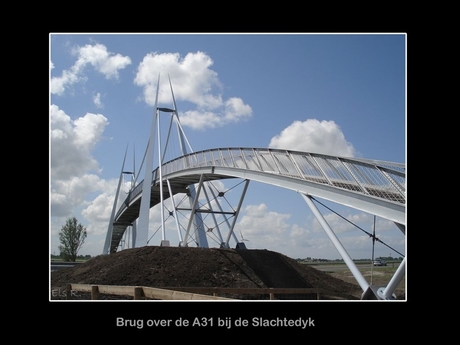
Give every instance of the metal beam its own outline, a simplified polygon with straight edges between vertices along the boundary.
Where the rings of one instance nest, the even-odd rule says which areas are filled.
[[[169,192],[172,205],[174,219],[175,219],[176,226],[180,243],[183,241],[182,236],[180,229],[180,226],[178,220],[177,209],[175,205],[174,196],[169,180],[166,180],[167,182]]]
[[[203,213],[220,214],[235,215],[235,212],[225,211],[215,211],[211,209],[212,210],[202,209],[195,209],[194,211],[198,213]],[[192,210],[189,208],[177,208],[177,210],[188,211]]]
[[[103,255],[107,255],[109,252],[109,248],[112,240],[113,230],[113,224],[116,211],[118,196],[119,198],[119,193],[121,186],[121,182],[123,178],[123,173],[125,161],[127,153],[127,151],[128,145],[125,150],[125,153],[121,170],[118,183],[117,189],[115,194],[114,199],[111,215],[109,222],[108,228],[104,245],[103,250]]]
[[[203,184],[204,174],[202,174],[198,185],[198,189],[195,195],[191,209],[191,213],[186,232],[185,237],[185,241],[184,245],[187,246],[187,243],[191,227],[191,226],[193,222],[194,216],[196,213],[196,207],[198,203],[198,200],[201,189]]]
[[[405,257],[389,282],[386,287],[380,288],[377,291],[377,295],[382,299],[387,300],[394,299],[393,294],[395,290],[404,277],[405,275],[405,265],[406,259]]]
[[[250,181],[251,180],[247,179],[246,178],[244,188],[238,205],[236,211],[235,215],[233,219],[232,224],[230,229],[225,243],[224,246],[228,248],[229,246],[229,241],[234,229],[242,204],[244,198]]]
[[[347,265],[353,275],[364,292],[369,288],[369,283],[365,279],[345,249],[328,224],[311,199],[311,197],[305,194],[301,193],[302,196],[323,228],[337,250],[342,257],[344,261]]]

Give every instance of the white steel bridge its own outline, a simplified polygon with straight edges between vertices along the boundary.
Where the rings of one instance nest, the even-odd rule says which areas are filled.
[[[234,228],[249,182],[255,181],[291,190],[301,195],[314,214],[356,279],[363,291],[362,299],[377,299],[390,300],[395,298],[393,292],[404,277],[406,258],[402,261],[393,277],[386,286],[370,286],[313,202],[314,197],[327,200],[363,211],[394,222],[405,235],[406,223],[406,173],[405,164],[374,160],[340,157],[314,153],[264,148],[218,148],[188,153],[185,148],[186,138],[179,121],[174,100],[174,109],[155,107],[155,118],[146,154],[145,179],[132,187],[123,203],[117,208],[117,201],[124,168],[124,161],[120,175],[120,179],[106,238],[103,254],[109,254],[117,251],[129,228],[132,232],[133,247],[147,246],[149,209],[158,204],[163,205],[167,199],[171,207],[169,213],[175,220],[180,241],[179,246],[187,246],[192,242],[201,247],[208,247],[207,231],[215,229],[222,248],[230,248],[230,240],[236,241],[236,248],[244,249],[244,243],[235,235]],[[154,170],[147,168],[153,164],[153,151],[155,128],[156,123],[159,137],[159,112],[171,113],[171,121],[176,120],[183,155],[167,162],[159,158],[158,167]],[[219,197],[213,194],[211,199],[203,186],[210,182],[224,179],[242,179],[244,186],[237,209],[227,213],[220,207],[202,207],[198,200],[205,197],[209,203]],[[175,205],[173,196],[180,193],[187,195],[189,200],[189,207],[183,208]],[[201,217],[202,213],[211,213],[215,221],[215,227],[205,229]],[[178,210],[191,212],[186,225],[178,224]],[[164,211],[165,207],[161,207],[162,238],[161,245],[169,245],[164,227]],[[216,219],[216,215],[227,217],[228,230],[225,234]],[[159,155],[161,151],[161,145],[158,139]]]

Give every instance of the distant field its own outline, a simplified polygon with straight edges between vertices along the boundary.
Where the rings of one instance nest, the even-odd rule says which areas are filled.
[[[389,282],[399,265],[399,262],[391,263],[391,262],[386,266],[373,267],[370,263],[364,264],[357,264],[357,267],[368,283],[374,286],[384,286]],[[317,269],[320,269],[334,277],[350,283],[358,285],[357,281],[351,272],[345,264],[337,264],[323,263],[323,264],[313,266]],[[406,286],[405,277],[394,291],[398,299],[406,299]]]

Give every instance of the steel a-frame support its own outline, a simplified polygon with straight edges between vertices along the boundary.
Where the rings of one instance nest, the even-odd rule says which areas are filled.
[[[386,287],[381,287],[377,289],[377,297],[380,299],[387,300],[391,300],[395,299],[394,291],[405,276],[405,265],[406,259],[405,257],[394,274],[392,278],[389,282]]]
[[[222,238],[219,228],[214,216],[216,214],[229,214],[233,216],[233,220],[230,226],[228,219],[224,219],[229,225],[229,231],[226,240],[221,243],[221,248],[229,248],[229,242],[232,235],[238,245],[240,243],[238,239],[234,233],[234,228],[248,187],[250,180],[245,180],[245,184],[237,209],[233,212],[224,212],[218,202],[219,211],[214,211],[211,206],[210,210],[200,210],[198,207],[198,200],[200,196],[202,190],[203,190],[207,200],[209,200],[204,187],[204,179],[205,175],[201,174],[198,184],[195,197],[193,199],[190,211],[191,213],[184,238],[179,245],[186,247],[187,245],[189,236],[193,225],[197,228],[203,224],[194,224],[194,219],[196,219],[194,216],[202,212],[211,213],[213,217],[215,225],[218,230],[218,235],[221,240]]]
[[[193,224],[193,220],[195,217],[197,210],[198,200],[200,195],[201,189],[203,186],[204,175],[202,174],[200,178],[196,192],[194,197],[191,201],[191,213],[187,227],[185,235],[185,239],[183,244],[180,245],[185,246],[187,246],[189,236],[192,224]]]
[[[171,202],[172,204],[173,216],[175,220],[177,230],[179,239],[179,243],[182,243],[183,240],[181,230],[180,232],[180,227],[178,219],[177,210],[174,199],[174,196],[172,190],[171,185],[169,180],[166,180],[167,184]]]
[[[233,219],[232,224],[227,237],[226,242],[221,245],[224,246],[222,247],[229,248],[229,243],[230,237],[233,235],[236,239],[236,235],[234,233],[234,229],[240,210],[250,181],[249,179],[246,179],[242,194],[239,201],[235,214]],[[241,243],[237,241],[237,246],[239,245],[243,247],[244,247],[244,243],[242,241]]]
[[[395,298],[394,291],[405,275],[405,258],[400,265],[387,286],[379,287],[370,285],[363,276],[339,240],[309,196],[305,194],[301,193],[302,196],[323,228],[335,247],[338,251],[363,291],[361,299],[366,300],[377,300],[375,299],[384,300],[394,300]]]

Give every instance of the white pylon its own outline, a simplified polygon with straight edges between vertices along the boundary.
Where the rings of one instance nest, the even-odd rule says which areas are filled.
[[[160,133],[160,112],[170,112],[176,121],[182,156],[193,151],[186,137],[179,120],[176,104],[172,87],[171,80],[169,80],[174,107],[174,109],[162,108],[158,108],[158,96],[159,90],[160,74],[158,78],[154,109],[155,109],[150,136],[146,153],[146,159],[144,179],[143,183],[141,203],[136,234],[136,238],[135,247],[140,247],[148,244],[148,231],[150,208],[150,200],[152,181],[153,160],[154,152],[154,137],[156,129],[158,145],[158,166],[162,167],[164,156],[162,152]],[[162,173],[162,169],[158,168],[158,173],[160,192],[162,241],[160,245],[170,245],[166,238],[165,228],[163,183]],[[203,226],[200,213],[193,216],[198,219],[194,222],[201,225],[195,231],[197,245],[201,247],[208,247],[208,243],[205,230]],[[194,185],[189,185],[189,194],[190,202],[195,199],[196,194]],[[169,142],[170,132],[168,132],[164,152],[165,152]],[[189,151],[186,145],[188,145]]]
[[[126,156],[127,150],[127,148],[126,148],[122,166],[120,173],[118,185],[114,199],[111,216],[109,222],[108,230],[106,236],[106,238],[103,249],[103,255],[107,255],[109,252],[110,244],[111,244],[113,229],[113,225],[118,198],[121,185],[121,182],[123,178],[123,173]]]
[[[158,79],[157,86],[154,109],[154,114],[146,155],[145,171],[142,189],[142,197],[141,201],[138,225],[136,235],[135,247],[141,247],[147,245],[150,207],[151,188],[152,182],[153,158],[153,149],[156,117],[160,76],[159,74]]]

